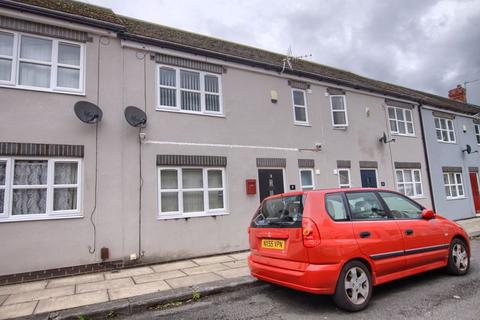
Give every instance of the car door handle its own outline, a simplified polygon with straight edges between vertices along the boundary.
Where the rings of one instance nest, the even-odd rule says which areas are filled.
[[[405,229],[405,234],[408,235],[412,235],[414,233],[412,229],[407,229],[406,231]]]
[[[368,231],[363,231],[361,232],[360,233],[360,238],[366,238],[370,237],[371,233]]]

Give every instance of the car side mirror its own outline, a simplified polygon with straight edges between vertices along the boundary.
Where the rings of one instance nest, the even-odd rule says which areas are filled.
[[[433,219],[435,217],[435,213],[434,212],[432,209],[423,209],[422,212],[422,218],[428,220]]]

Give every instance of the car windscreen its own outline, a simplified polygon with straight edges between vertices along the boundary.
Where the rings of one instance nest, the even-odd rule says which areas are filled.
[[[263,202],[255,214],[252,220],[251,227],[263,228],[296,228],[301,226],[305,196],[300,194],[300,195],[281,197],[268,199]]]

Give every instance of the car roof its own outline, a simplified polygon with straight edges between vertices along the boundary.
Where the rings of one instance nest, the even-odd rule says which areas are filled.
[[[324,194],[338,192],[347,192],[370,191],[385,191],[398,193],[396,191],[392,190],[376,188],[362,188],[358,187],[360,188],[335,188],[317,189],[313,190],[297,191],[292,191],[274,195],[270,196],[264,199],[271,199],[284,197],[300,195],[304,194],[317,193]]]

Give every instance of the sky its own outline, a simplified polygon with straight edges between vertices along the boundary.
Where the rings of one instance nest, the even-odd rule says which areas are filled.
[[[276,0],[201,0],[82,0],[89,3],[111,8],[116,13],[144,20],[285,54],[290,45],[294,56],[311,55],[310,60],[372,78],[444,96],[448,96],[448,90],[467,81],[479,80],[467,84],[467,98],[469,103],[480,104],[480,0]]]

